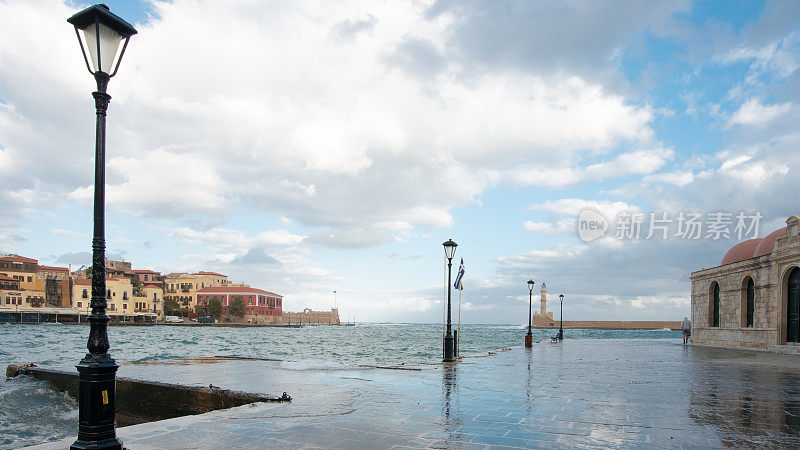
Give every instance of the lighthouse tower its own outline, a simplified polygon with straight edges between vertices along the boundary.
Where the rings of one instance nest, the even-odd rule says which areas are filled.
[[[541,288],[541,295],[540,299],[541,305],[540,314],[543,316],[547,316],[546,301],[547,303],[547,290],[546,285],[543,281]]]

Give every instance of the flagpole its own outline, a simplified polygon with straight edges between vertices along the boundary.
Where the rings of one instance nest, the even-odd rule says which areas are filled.
[[[443,269],[443,314],[443,338],[446,334],[446,326],[447,292],[448,285],[447,280],[447,275],[446,264]]]
[[[461,335],[460,326],[460,320],[461,300],[461,296],[463,289],[463,285],[461,290],[460,288],[459,291],[459,299],[458,320],[458,334],[457,343],[456,347],[457,351],[456,357],[459,357],[460,353],[460,339]]]

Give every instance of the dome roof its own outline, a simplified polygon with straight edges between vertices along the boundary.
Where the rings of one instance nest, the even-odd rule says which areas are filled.
[[[785,235],[787,231],[785,227],[771,233],[761,240],[761,242],[755,250],[752,257],[757,257],[772,253],[776,239]]]
[[[776,239],[787,234],[787,228],[784,227],[773,232],[763,238],[750,239],[739,243],[730,248],[723,258],[720,265],[724,265],[733,263],[756,257],[763,256],[769,254],[773,251]]]
[[[720,265],[730,264],[752,258],[755,251],[763,239],[757,238],[741,242],[733,246],[724,256]]]

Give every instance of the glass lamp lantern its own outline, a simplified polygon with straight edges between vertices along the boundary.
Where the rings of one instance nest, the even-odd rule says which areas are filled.
[[[138,32],[129,23],[112,13],[106,5],[98,4],[83,10],[66,20],[74,26],[88,70],[93,74],[103,73],[111,77],[115,75],[125,51],[130,37]],[[123,41],[122,50],[117,58],[118,49]]]
[[[455,242],[450,239],[449,240],[443,243],[444,248],[445,252],[445,256],[449,259],[453,259],[454,255],[457,245]]]

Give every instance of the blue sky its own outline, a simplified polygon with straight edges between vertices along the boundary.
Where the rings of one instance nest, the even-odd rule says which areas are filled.
[[[800,71],[800,5],[796,2],[550,2],[504,1],[342,2],[334,11],[311,2],[107,1],[110,9],[137,27],[117,76],[109,84],[107,253],[133,262],[133,266],[166,272],[209,270],[285,295],[287,309],[331,307],[335,288],[342,316],[375,321],[438,321],[442,314],[443,240],[454,239],[466,264],[463,321],[524,323],[527,310],[526,280],[546,281],[553,300],[563,292],[565,319],[680,319],[689,313],[689,272],[716,265],[737,239],[615,240],[613,230],[600,240],[584,243],[576,232],[578,212],[591,207],[611,220],[622,211],[641,213],[761,213],[761,236],[781,226],[788,216],[799,213],[797,165]],[[93,130],[92,83],[66,18],[89,3],[0,0],[0,203],[7,219],[0,226],[0,250],[37,258],[44,264],[88,264],[90,252]]]

